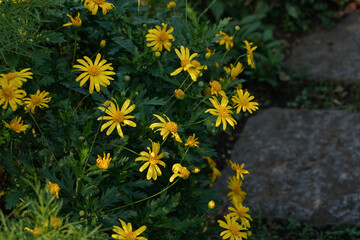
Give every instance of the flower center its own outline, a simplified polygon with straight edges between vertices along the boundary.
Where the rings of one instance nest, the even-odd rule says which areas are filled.
[[[180,169],[180,173],[182,176],[182,178],[186,178],[185,179],[189,177],[190,172],[184,167]]]
[[[165,125],[165,128],[171,132],[177,132],[178,128],[177,124],[175,122],[169,121],[171,122],[167,122]]]
[[[249,105],[249,102],[244,98],[240,98],[238,102],[239,105],[241,106],[245,106],[245,107]]]
[[[240,191],[240,187],[236,187],[238,186],[234,187],[232,190],[236,195],[240,195],[241,189]]]
[[[231,232],[233,236],[236,236],[237,235],[239,231],[237,227],[235,226],[237,225],[231,224],[229,227],[229,231]]]
[[[5,76],[8,81],[12,80],[12,79],[16,78],[16,73],[11,72],[11,73],[6,74]]]
[[[112,120],[117,123],[122,123],[125,119],[124,114],[122,112],[118,111],[114,113],[112,117]]]
[[[183,68],[187,66],[187,65],[191,63],[190,62],[188,59],[184,59],[182,60],[181,61],[181,67]]]
[[[224,40],[224,41],[229,43],[230,42],[232,41],[231,37],[227,35],[223,37],[222,36],[222,40]]]
[[[20,129],[21,125],[16,123],[12,125],[11,128],[16,132],[20,131]]]
[[[219,116],[223,118],[226,118],[228,115],[228,110],[226,109],[227,108],[220,105],[217,110],[218,110]]]
[[[157,38],[158,42],[160,42],[162,44],[166,43],[168,40],[168,35],[164,32],[160,32],[158,35],[158,40]]]
[[[3,91],[5,95],[5,98],[9,99],[13,97],[14,93],[12,89],[9,87],[5,87],[4,86]]]
[[[237,213],[242,219],[244,217],[245,213],[246,212],[242,209],[241,208],[237,209]]]
[[[148,160],[151,165],[156,165],[158,162],[158,156],[153,152],[151,152],[149,158],[149,160]]]
[[[32,96],[30,101],[31,101],[32,104],[36,106],[40,105],[41,104],[41,100],[40,97],[36,96]]]
[[[94,76],[95,76],[99,75],[100,71],[100,68],[97,66],[93,65],[89,67],[88,71],[89,75]]]

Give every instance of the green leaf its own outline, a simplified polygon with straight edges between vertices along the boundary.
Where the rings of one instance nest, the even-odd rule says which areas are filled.
[[[287,2],[285,6],[286,9],[288,14],[292,17],[296,19],[298,18],[298,9],[294,6]]]
[[[8,195],[7,194],[5,199],[6,203],[5,207],[8,211],[9,210],[13,208],[20,202],[19,198],[24,195],[22,190],[13,190]]]

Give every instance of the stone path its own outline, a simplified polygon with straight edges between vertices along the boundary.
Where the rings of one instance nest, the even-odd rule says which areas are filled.
[[[248,193],[244,205],[250,207],[254,215],[260,208],[262,217],[269,219],[287,220],[291,218],[320,225],[347,224],[353,225],[360,222],[360,113],[350,113],[345,111],[325,110],[305,110],[273,108],[261,111],[249,118],[241,135],[234,146],[232,153],[231,160],[241,164],[245,162],[245,169],[250,170],[250,175],[246,175],[243,184],[243,190]],[[292,72],[304,73],[309,80],[338,81],[360,84],[360,13],[348,17],[331,31],[321,30],[303,38],[302,43],[293,49],[292,54],[285,63]],[[233,170],[228,166],[223,171],[220,179],[215,183],[215,187],[222,193],[225,200],[228,191],[227,186],[227,178],[233,174]]]

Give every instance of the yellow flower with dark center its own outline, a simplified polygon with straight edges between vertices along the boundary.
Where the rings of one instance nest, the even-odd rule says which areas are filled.
[[[216,50],[214,49],[212,52],[211,49],[210,50],[207,46],[205,50],[206,50],[206,52],[205,56],[207,60],[213,55],[214,55]]]
[[[228,183],[228,187],[231,191],[227,194],[231,201],[232,199],[232,202],[235,198],[238,202],[242,203],[244,201],[246,194],[247,193],[241,190],[242,183],[241,179],[237,179],[236,176],[231,176],[229,179]]]
[[[70,19],[72,21],[63,25],[65,28],[65,26],[69,26],[73,25],[75,27],[80,27],[82,25],[82,21],[80,17],[80,13],[78,11],[77,17],[76,15],[75,20],[71,15],[67,14],[67,15]]]
[[[9,124],[4,121],[5,127],[14,131],[17,133],[25,132],[28,127],[28,125],[22,123],[24,122],[21,119],[21,117],[15,117],[15,118],[11,120]]]
[[[165,118],[166,116],[167,121],[159,115],[153,114],[156,117],[162,122],[160,123],[154,123],[149,126],[152,131],[155,128],[159,128],[153,132],[155,132],[160,131],[160,135],[163,137],[163,141],[171,132],[171,135],[176,141],[181,143],[182,141],[177,131],[178,131],[178,124],[172,121],[164,114]]]
[[[179,89],[175,89],[174,92],[176,98],[180,100],[182,100],[184,98],[185,94],[183,90]]]
[[[34,94],[30,94],[30,98],[24,98],[23,100],[26,106],[24,108],[27,113],[30,110],[33,115],[36,107],[44,108],[48,108],[49,107],[47,103],[48,103],[51,101],[51,97],[47,97],[47,95],[50,93],[45,91],[40,92],[40,90],[36,90],[38,91]]]
[[[84,7],[90,11],[91,11],[92,15],[96,15],[99,7],[103,10],[102,11],[103,15],[106,15],[108,12],[110,10],[116,7],[111,3],[105,1],[107,0],[85,0],[84,5]]]
[[[209,112],[211,114],[218,117],[216,121],[216,127],[218,127],[222,122],[223,126],[223,130],[226,130],[227,124],[228,122],[234,129],[234,127],[237,123],[235,119],[232,116],[231,106],[227,106],[228,102],[229,102],[227,98],[222,97],[221,101],[221,105],[219,102],[216,97],[214,97],[209,99],[210,101],[214,107],[214,109],[209,109],[205,111],[205,113]]]
[[[248,207],[244,207],[237,199],[233,199],[232,204],[233,202],[234,207],[229,207],[228,210],[233,211],[227,215],[229,215],[231,217],[238,219],[240,218],[242,226],[243,225],[247,227],[245,228],[250,228],[250,224],[249,220],[252,220],[251,216],[246,212],[250,211]]]
[[[180,177],[184,179],[186,179],[188,178],[190,174],[189,170],[185,167],[178,163],[177,163],[172,166],[173,175],[170,177],[169,182],[173,182],[176,177]]]
[[[126,240],[148,240],[144,237],[138,235],[142,234],[146,229],[146,226],[144,225],[142,226],[138,229],[134,231],[133,231],[131,222],[127,224],[121,219],[119,219],[120,223],[121,223],[121,227],[117,226],[113,226],[113,231],[117,234],[112,234],[111,237],[115,239]]]
[[[24,90],[20,90],[11,82],[10,84],[5,78],[1,78],[3,79],[0,79],[0,85],[2,89],[0,89],[0,105],[4,104],[3,109],[7,109],[7,108],[9,104],[13,111],[16,111],[17,107],[17,105],[23,105],[22,99],[26,96],[26,92]]]
[[[256,102],[251,102],[254,98],[254,96],[251,96],[249,92],[247,91],[244,92],[242,89],[237,89],[236,91],[236,95],[233,96],[232,99],[231,99],[236,109],[236,113],[239,113],[241,110],[242,108],[243,112],[244,112],[248,111],[251,115],[252,113],[252,112],[257,110],[259,104]]]
[[[215,42],[220,44],[218,45],[224,45],[225,43],[225,47],[227,50],[231,50],[229,49],[233,48],[234,44],[233,42],[234,36],[230,36],[225,33],[222,31],[219,32],[219,33],[215,35],[216,37],[221,36],[223,36],[217,41]]]
[[[84,71],[76,79],[76,81],[80,81],[80,86],[82,86],[90,79],[89,91],[91,95],[92,94],[95,86],[96,91],[100,93],[100,85],[106,87],[111,84],[109,80],[115,80],[109,76],[117,74],[111,70],[114,70],[110,63],[105,64],[107,61],[103,59],[100,61],[101,57],[101,53],[98,53],[94,62],[88,57],[84,55],[86,62],[82,59],[76,59],[82,65],[74,65],[73,67],[80,71]]]
[[[249,174],[249,171],[244,169],[243,168],[245,164],[243,163],[240,165],[236,163],[233,163],[230,159],[231,168],[236,171],[236,177],[238,180],[241,176],[242,181],[244,177],[243,174]]]
[[[195,137],[195,132],[193,135],[188,137],[187,142],[186,141],[185,146],[188,146],[200,148],[198,146],[199,142],[197,140],[199,139]]]
[[[211,90],[211,95],[219,96],[217,95],[219,95],[225,98],[227,98],[226,93],[222,90],[222,86],[221,86],[220,82],[219,82],[215,80],[214,80],[210,82]]]
[[[183,71],[187,71],[194,82],[195,81],[196,81],[199,74],[199,70],[195,68],[195,66],[191,63],[193,59],[194,58],[199,55],[196,53],[194,53],[190,55],[190,53],[189,49],[184,47],[185,46],[181,46],[180,48],[180,52],[178,49],[175,49],[175,51],[180,60],[180,64],[181,66],[169,75],[174,76],[178,74]]]
[[[166,50],[170,51],[170,48],[172,44],[170,40],[174,41],[175,39],[173,35],[171,33],[173,32],[173,28],[172,26],[169,30],[165,29],[167,28],[167,24],[162,23],[163,28],[162,30],[160,26],[155,26],[156,29],[150,29],[148,30],[148,34],[146,36],[146,41],[150,41],[147,45],[148,47],[152,47],[153,52],[154,51],[160,51],[160,53],[163,49],[163,46]]]
[[[174,9],[176,6],[176,2],[172,1],[171,1],[167,4],[167,8],[170,9]]]
[[[252,47],[253,43],[254,42],[250,42],[250,43],[246,40],[244,40],[245,46],[244,48],[248,51],[247,52],[248,65],[252,67],[251,68],[255,69],[255,65],[254,60],[253,51],[258,47],[256,46]]]
[[[57,199],[58,197],[59,199],[59,194],[60,188],[58,184],[57,183],[53,183],[49,181],[49,185],[47,190],[46,191],[48,194],[49,192],[55,195]]]
[[[147,177],[146,175],[147,180],[153,179],[156,180],[158,176],[162,176],[162,173],[158,165],[158,164],[164,167],[167,165],[161,160],[159,160],[163,158],[163,153],[159,154],[160,148],[160,143],[156,142],[153,142],[150,140],[152,143],[152,148],[148,147],[147,148],[149,152],[148,153],[144,151],[140,152],[141,156],[136,158],[135,161],[145,161],[145,163],[140,167],[139,171],[142,172],[148,167],[150,168],[148,168]]]
[[[106,156],[105,153],[103,153],[104,157],[102,157],[98,155],[96,156],[98,157],[96,161],[96,166],[103,170],[107,169],[109,165],[111,160],[113,159],[111,158],[110,157],[110,152],[109,154],[108,152]]]
[[[99,109],[109,115],[110,116],[102,116],[97,119],[98,120],[109,120],[109,121],[103,124],[101,128],[101,132],[108,127],[109,127],[106,133],[108,135],[110,135],[116,127],[118,133],[120,137],[124,137],[121,127],[121,126],[125,126],[128,125],[132,127],[136,127],[136,123],[132,122],[134,121],[128,120],[136,117],[127,115],[135,109],[135,104],[134,104],[130,106],[130,100],[126,99],[120,110],[117,102],[114,98],[113,100],[114,102],[107,101],[108,106],[106,107],[99,107]]]
[[[27,82],[27,79],[31,79],[34,77],[30,76],[34,74],[28,70],[30,70],[30,68],[25,68],[27,69],[24,69],[19,72],[10,72],[6,74],[0,74],[0,79],[3,78],[7,80],[9,84],[10,84],[16,87],[17,88],[21,87],[23,84],[23,82]]]
[[[220,237],[221,235],[222,239],[226,239],[230,238],[230,240],[242,240],[243,238],[247,239],[247,233],[242,231],[246,231],[247,229],[242,226],[237,222],[236,223],[236,219],[232,218],[228,215],[227,215],[223,217],[225,218],[226,222],[222,221],[223,220],[218,220],[219,226],[228,230],[226,230],[220,233]]]

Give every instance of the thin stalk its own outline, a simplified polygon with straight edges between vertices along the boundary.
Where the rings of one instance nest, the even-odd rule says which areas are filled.
[[[124,146],[120,146],[120,148],[122,148],[130,152],[131,152],[136,155],[141,156],[141,155],[133,150],[128,148]]]
[[[213,0],[204,11],[200,14],[198,18],[198,23],[200,20],[200,19],[202,16],[204,14],[215,4],[217,0]]]
[[[74,66],[76,54],[77,42],[77,28],[75,28],[75,39],[73,53],[72,66]],[[68,107],[70,107],[71,96],[72,80],[73,75],[73,71],[71,71],[70,76],[69,86],[68,103]]]
[[[183,125],[181,126],[186,127],[198,124],[208,120],[215,117],[216,116],[210,116],[210,117],[203,119],[193,123],[191,124]]]

